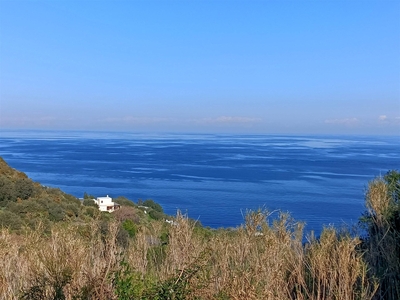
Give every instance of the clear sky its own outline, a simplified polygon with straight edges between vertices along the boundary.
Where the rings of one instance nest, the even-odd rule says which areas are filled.
[[[249,133],[304,134],[400,134],[400,1],[120,1],[0,1],[0,129],[115,130],[147,132]]]

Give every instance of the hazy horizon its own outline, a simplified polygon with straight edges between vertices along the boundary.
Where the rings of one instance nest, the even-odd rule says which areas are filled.
[[[0,130],[64,130],[150,133],[263,134],[400,135],[400,2],[394,1],[170,1],[4,1],[0,2]]]

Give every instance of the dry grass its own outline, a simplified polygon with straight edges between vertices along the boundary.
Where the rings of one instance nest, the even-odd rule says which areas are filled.
[[[368,228],[369,234],[365,244],[365,257],[371,268],[371,273],[378,277],[380,282],[380,286],[376,295],[375,299],[400,299],[400,238],[399,225],[396,220],[395,210],[397,205],[390,196],[388,192],[388,187],[381,177],[370,182],[367,194],[366,200],[370,218],[368,222]]]
[[[80,228],[71,225],[54,227],[50,236],[45,236],[39,227],[36,231],[31,231],[23,236],[14,236],[3,229],[0,239],[0,255],[6,259],[0,259],[0,276],[1,280],[0,291],[0,299],[72,299],[75,295],[85,299],[111,299],[113,295],[112,287],[108,279],[116,267],[121,251],[116,244],[117,223],[110,223],[106,239],[94,223],[91,228]]]
[[[392,200],[388,193],[387,185],[382,179],[378,178],[370,182],[366,197],[366,205],[369,212],[371,216],[375,218],[377,222],[382,222],[384,218],[387,214],[389,209],[391,206],[391,202]]]
[[[160,238],[167,224],[154,222],[150,227],[142,227],[127,249],[120,248],[117,243],[118,224],[111,222],[106,231],[96,223],[86,226],[63,225],[54,227],[48,237],[39,229],[22,236],[11,235],[6,229],[0,232],[0,254],[2,258],[0,262],[0,299],[117,299],[117,288],[113,279],[121,268],[121,262],[125,261],[135,275],[124,279],[150,282],[151,290],[147,291],[148,286],[142,284],[139,290],[134,290],[136,285],[132,284],[125,298],[120,295],[118,299],[134,299],[129,293],[135,293],[135,299],[166,299],[371,299],[376,288],[374,280],[367,277],[367,267],[360,253],[356,251],[360,239],[338,235],[333,228],[325,229],[319,240],[313,239],[303,245],[303,225],[295,222],[287,214],[281,214],[275,221],[271,221],[268,212],[258,211],[247,214],[245,225],[235,230],[222,230],[206,235],[183,215],[178,213],[175,225],[168,225],[168,243],[162,245]]]

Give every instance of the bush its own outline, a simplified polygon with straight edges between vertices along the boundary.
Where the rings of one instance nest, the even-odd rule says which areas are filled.
[[[98,216],[100,213],[100,212],[97,208],[91,207],[85,207],[84,212],[84,214],[90,217],[90,218],[94,218]]]
[[[116,198],[115,197],[114,202],[122,206],[128,206],[135,207],[135,205],[132,201],[125,197],[121,196],[120,196]]]
[[[78,217],[79,215],[80,209],[75,204],[69,203],[70,204],[66,204],[64,208],[66,213],[68,216],[69,217]]]
[[[163,209],[160,204],[157,203],[150,199],[146,200],[145,200],[142,205],[153,209],[154,210],[158,212],[163,213]]]
[[[64,193],[63,192],[63,197],[67,203],[77,205],[75,206],[79,206],[81,205],[81,201],[75,197],[71,195]]]
[[[16,197],[17,197],[24,200],[28,199],[33,194],[34,190],[34,186],[33,182],[30,179],[24,178],[16,180],[16,181],[14,185],[15,189],[15,193]]]
[[[91,199],[89,198],[85,198],[82,203],[84,206],[88,206],[95,207],[98,209],[98,205]]]
[[[11,180],[4,176],[0,176],[0,206],[5,206],[8,202],[15,201],[16,199],[15,191],[13,182]]]
[[[84,191],[84,195],[83,198],[86,199],[95,199],[96,197],[85,192]]]
[[[148,213],[149,217],[155,220],[160,220],[164,219],[165,216],[164,213],[154,210],[150,210]]]
[[[31,217],[40,215],[44,212],[46,211],[46,207],[41,206],[40,204],[35,201],[34,201],[28,200],[30,201],[23,201],[18,203],[16,202],[9,203],[6,208],[9,211],[23,218],[27,218],[25,217],[31,218]]]
[[[135,236],[137,232],[137,227],[133,221],[128,219],[129,220],[125,220],[122,224],[123,229],[125,229],[131,238]]]
[[[65,212],[60,206],[55,204],[51,204],[48,209],[49,217],[50,220],[53,221],[57,222],[62,221],[65,219]]]
[[[9,211],[0,211],[0,228],[3,228],[1,227],[7,228],[13,231],[17,231],[21,229],[23,225],[23,222],[21,218],[17,215]]]
[[[119,228],[118,232],[117,233],[116,240],[116,244],[124,249],[127,249],[129,245],[129,239],[130,235],[128,231],[123,228]]]

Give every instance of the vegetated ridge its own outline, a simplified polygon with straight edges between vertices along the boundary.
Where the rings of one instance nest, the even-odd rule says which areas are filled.
[[[383,178],[379,177],[370,182],[366,196],[366,211],[360,219],[360,225],[367,234],[360,236],[330,227],[324,229],[320,237],[308,236],[304,243],[303,224],[294,220],[287,214],[281,213],[278,218],[272,219],[269,211],[261,210],[250,212],[246,215],[244,224],[236,229],[213,229],[203,227],[178,211],[172,222],[168,223],[161,207],[152,200],[146,200],[138,205],[123,197],[113,199],[123,207],[113,213],[100,212],[88,194],[82,201],[57,189],[46,187],[32,181],[23,173],[11,168],[0,157],[0,299],[341,299],[400,299],[400,172],[390,170]]]

